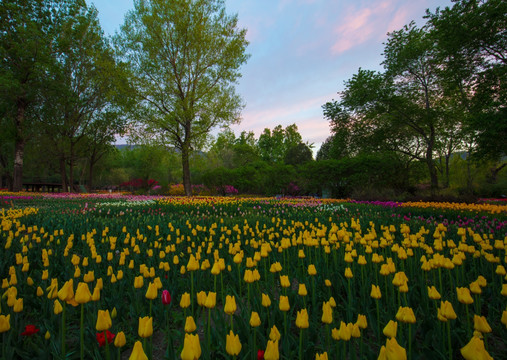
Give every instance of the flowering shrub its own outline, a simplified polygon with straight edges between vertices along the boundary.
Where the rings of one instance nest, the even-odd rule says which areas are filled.
[[[148,191],[160,189],[160,187],[159,182],[153,179],[144,180],[142,179],[132,179],[132,180],[125,182],[121,183],[119,186],[120,190],[122,188],[128,188],[137,191],[141,190]]]
[[[229,196],[238,194],[238,191],[234,186],[230,185],[224,185],[216,188],[217,193],[221,194],[222,195],[227,195]]]
[[[294,182],[290,182],[287,186],[285,190],[285,193],[290,196],[295,196],[299,194],[301,190]]]

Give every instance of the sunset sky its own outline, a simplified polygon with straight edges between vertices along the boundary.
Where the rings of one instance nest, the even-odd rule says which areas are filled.
[[[425,9],[433,10],[453,5],[450,0],[387,0],[383,1],[367,0],[225,0],[227,13],[237,13],[240,27],[248,29],[247,38],[250,43],[246,51],[252,56],[241,70],[243,75],[236,87],[246,104],[242,114],[242,124],[231,127],[237,135],[243,130],[252,131],[258,136],[265,127],[272,129],[279,124],[285,126],[295,123],[304,140],[315,145],[314,152],[319,149],[322,142],[330,135],[329,122],[324,119],[321,106],[328,101],[339,98],[337,92],[343,90],[343,83],[361,68],[381,71],[383,44],[387,38],[387,32],[399,29],[413,20],[420,25],[424,24]],[[133,8],[133,0],[87,0],[98,8],[100,21],[106,34],[113,35],[119,28],[127,11]]]

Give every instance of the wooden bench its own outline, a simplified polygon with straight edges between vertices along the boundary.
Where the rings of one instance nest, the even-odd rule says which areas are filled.
[[[26,191],[37,192],[60,192],[62,188],[62,185],[57,183],[44,183],[40,182],[42,183],[23,183],[23,185]]]

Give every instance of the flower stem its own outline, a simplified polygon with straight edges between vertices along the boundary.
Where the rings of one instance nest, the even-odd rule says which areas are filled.
[[[302,342],[303,334],[303,330],[301,327],[300,331],[299,344],[299,360],[302,360],[303,359],[302,354]],[[254,348],[255,350],[255,347]]]
[[[65,344],[66,330],[65,326],[66,314],[66,304],[67,303],[63,302],[62,321],[62,338],[61,345],[62,357],[65,358],[66,356]]]
[[[449,356],[449,360],[452,360],[452,353],[451,336],[450,327],[450,323],[451,322],[447,321],[447,328],[448,342]]]
[[[109,342],[107,336],[107,332],[105,329],[103,332],[105,341],[105,345],[106,359],[109,360],[110,360],[109,346]]]
[[[84,314],[84,305],[82,302],[81,307],[80,327],[80,359],[83,360],[84,358]]]

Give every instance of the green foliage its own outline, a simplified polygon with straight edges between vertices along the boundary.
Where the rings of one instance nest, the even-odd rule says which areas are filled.
[[[288,125],[284,130],[281,125],[277,125],[272,131],[268,128],[265,128],[263,132],[259,137],[257,144],[262,160],[273,163],[279,163],[285,161],[288,150],[302,143],[302,138],[298,131],[296,124]]]
[[[225,126],[239,121],[239,112],[242,107],[241,99],[236,93],[233,85],[240,76],[239,68],[248,58],[245,52],[247,44],[245,37],[246,29],[237,28],[237,16],[228,16],[225,11],[224,0],[204,1],[174,1],[152,0],[150,1],[135,1],[133,10],[129,12],[121,29],[121,33],[115,39],[120,52],[129,63],[133,73],[131,80],[135,90],[134,94],[138,102],[135,115],[139,125],[138,138],[174,146],[181,151],[183,174],[183,181],[187,195],[191,195],[189,156],[192,149],[201,147],[212,128],[219,126]]]

